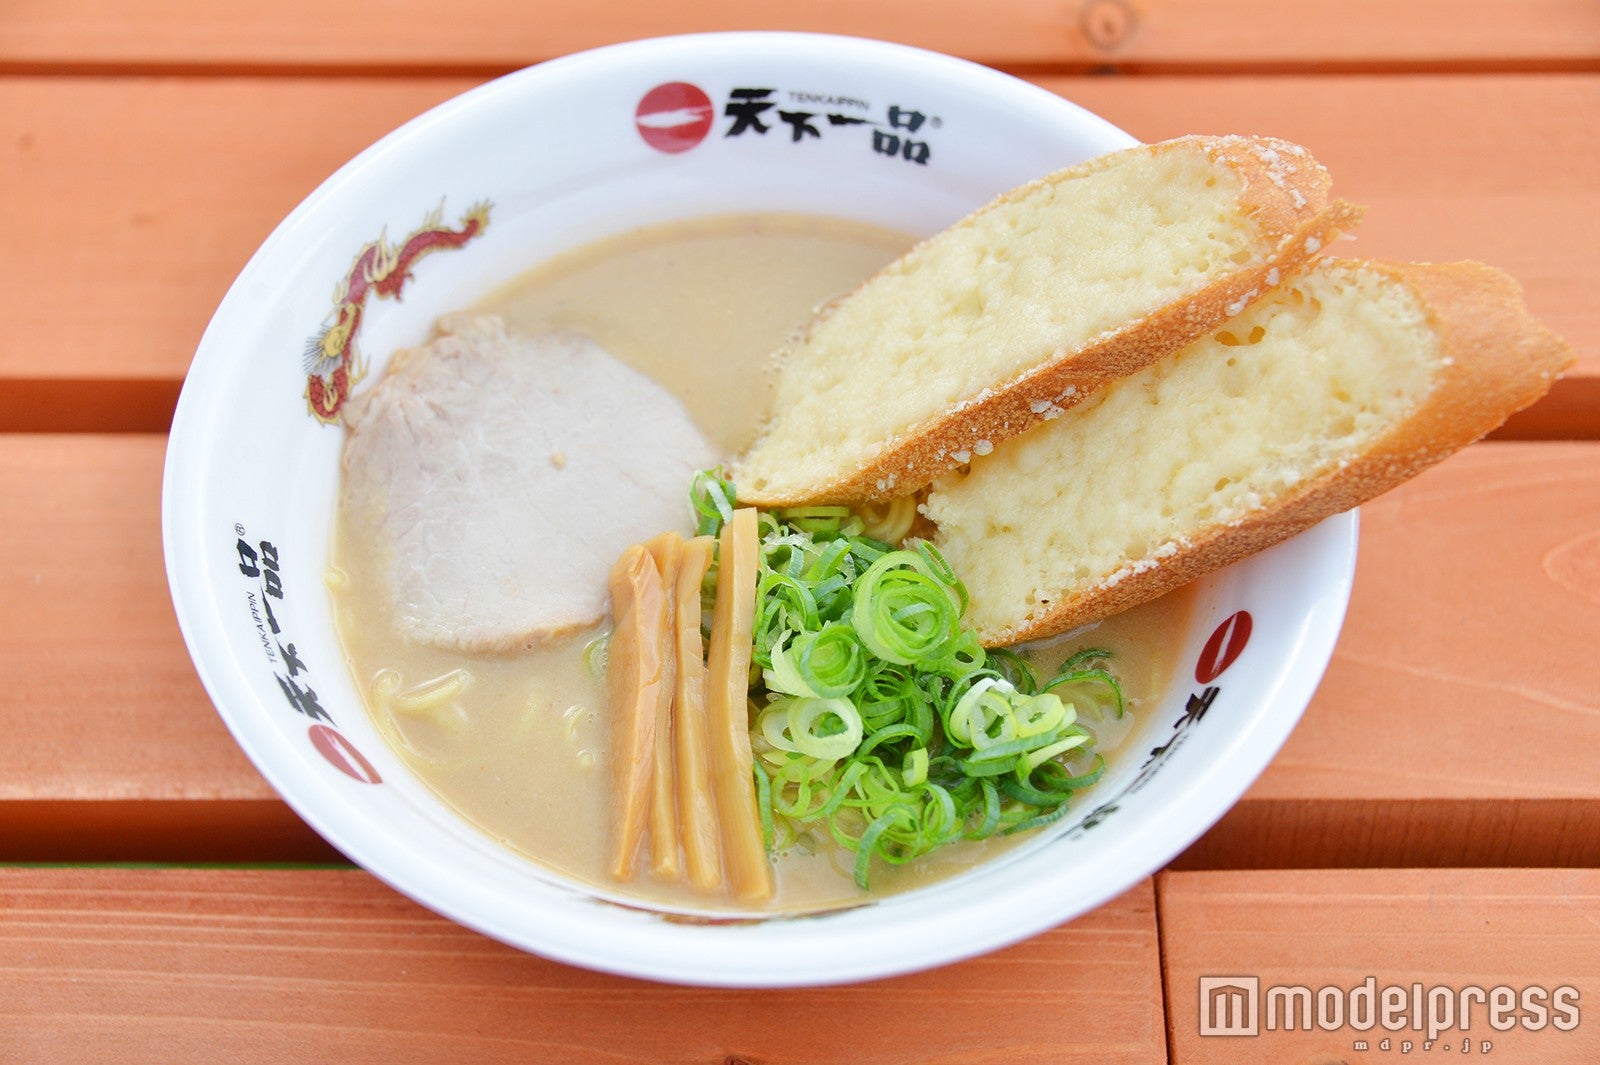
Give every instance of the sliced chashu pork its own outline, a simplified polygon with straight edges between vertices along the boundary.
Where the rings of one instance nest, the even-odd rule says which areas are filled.
[[[606,612],[607,570],[625,548],[668,529],[689,529],[686,489],[694,471],[715,463],[715,453],[674,396],[585,337],[564,331],[525,336],[507,330],[500,318],[463,313],[440,320],[440,337],[421,347],[399,352],[377,385],[353,398],[347,408],[342,506],[352,533],[373,546],[398,616],[408,635],[430,644],[474,652],[509,650],[599,622]]]

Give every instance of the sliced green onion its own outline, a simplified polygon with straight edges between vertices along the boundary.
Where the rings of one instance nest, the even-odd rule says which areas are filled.
[[[1066,725],[1072,724],[1076,719],[1075,707],[1065,703],[1054,693],[1045,692],[1038,695],[1024,697],[1014,705],[1013,716],[1017,723],[1017,735],[1027,737],[1056,732]]]
[[[983,798],[982,819],[976,827],[968,830],[966,836],[972,839],[985,839],[992,835],[998,827],[1002,812],[999,791],[990,780],[981,780],[980,785]]]
[[[915,549],[925,564],[925,570],[929,575],[954,591],[958,602],[958,613],[964,615],[969,604],[969,597],[964,584],[958,577],[939,551],[930,542],[918,540],[915,544]]]
[[[862,834],[856,846],[856,858],[854,872],[855,883],[865,891],[869,887],[868,873],[871,859],[878,847],[880,837],[892,827],[896,821],[904,823],[914,818],[912,812],[906,807],[897,805],[890,808],[873,821]]]
[[[856,582],[852,624],[864,645],[883,660],[905,665],[942,659],[958,637],[961,606],[949,587],[925,572],[927,563],[919,553],[904,550],[886,553],[871,564]]]
[[[947,734],[958,743],[977,749],[981,749],[1014,738],[1016,734],[1016,725],[1012,712],[1012,704],[1003,681],[993,678],[984,678],[973,685],[955,706],[945,723]]]
[[[1094,647],[1074,653],[1043,686],[1026,657],[1008,649],[986,650],[960,620],[968,601],[966,589],[934,546],[914,540],[895,548],[914,520],[915,502],[907,499],[892,507],[893,517],[839,506],[812,506],[761,513],[757,521],[761,542],[752,668],[754,781],[768,850],[829,839],[854,852],[854,876],[866,888],[874,862],[906,863],[958,839],[982,839],[1049,824],[1064,816],[1070,796],[1101,778],[1106,765],[1077,716],[1125,710],[1119,683],[1104,665],[1110,652]],[[720,469],[696,475],[690,498],[702,532],[713,532],[730,516],[738,494]],[[712,566],[705,589],[714,594],[718,568]]]
[[[1023,694],[1036,694],[1036,679],[1033,671],[1024,658],[1008,647],[987,649],[987,667]]]
[[[1076,791],[1092,786],[1100,780],[1106,769],[1106,763],[1102,754],[1096,753],[1090,769],[1084,773],[1076,776],[1069,775],[1056,782],[1056,786],[1063,787]]]
[[[770,779],[757,762],[753,767],[754,776],[757,793],[757,803],[762,829],[764,848],[770,855],[773,850],[775,834],[772,804],[772,792]]]
[[[845,758],[855,751],[862,739],[863,727],[859,713],[847,698],[796,698],[788,704],[787,716],[788,734],[796,749],[815,758],[834,760]]]
[[[1099,660],[1108,661],[1113,658],[1113,652],[1108,649],[1099,647],[1089,647],[1076,652],[1063,661],[1057,670],[1058,674],[1068,673],[1081,668],[1086,668],[1086,663]]]
[[[841,623],[824,626],[820,631],[802,633],[796,640],[792,655],[795,671],[815,696],[826,698],[836,698],[849,695],[860,685],[866,674],[866,654],[852,628]]]
[[[1052,810],[1020,821],[1005,828],[1003,834],[1010,835],[1049,825],[1063,818],[1067,811],[1067,804],[1064,802]]]
[[[855,753],[859,757],[870,753],[878,746],[903,739],[921,740],[923,736],[914,724],[902,722],[879,729],[872,729]]]
[[[1090,737],[1083,735],[1071,736],[1029,753],[1025,757],[1024,762],[1030,771],[1036,768],[1046,761],[1091,742]]]
[[[769,691],[777,692],[793,696],[816,698],[821,694],[809,685],[799,671],[786,645],[795,634],[791,631],[785,631],[769,651],[770,666],[763,668],[763,678]]]
[[[1119,681],[1110,672],[1100,669],[1087,669],[1060,673],[1044,686],[1044,691],[1049,691],[1055,688],[1084,683],[1092,683],[1104,686],[1112,695],[1116,717],[1120,719],[1125,714],[1125,702]]]
[[[690,499],[697,521],[696,535],[718,535],[724,522],[731,518],[737,502],[735,487],[725,476],[720,466],[711,470],[698,471],[691,480]]]
[[[928,757],[927,747],[916,747],[905,753],[903,762],[902,775],[904,782],[907,786],[917,786],[927,781]]]

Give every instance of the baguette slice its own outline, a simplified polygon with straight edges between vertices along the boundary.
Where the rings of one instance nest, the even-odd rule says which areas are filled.
[[[1088,403],[934,484],[923,509],[938,529],[932,538],[972,593],[969,617],[986,646],[1001,645],[1060,633],[1143,602],[1369,500],[1473,441],[1540,397],[1574,358],[1564,343],[1529,315],[1515,280],[1480,263],[1396,264],[1325,259],[1183,351],[1105,389]]]
[[[909,252],[821,314],[798,341],[779,354],[773,417],[733,471],[743,502],[769,506],[814,502],[880,501],[913,492],[948,470],[1070,407],[1109,381],[1126,376],[1216,327],[1301,265],[1358,218],[1356,208],[1330,199],[1328,172],[1300,146],[1264,137],[1190,137],[1109,154],[1013,190]]]

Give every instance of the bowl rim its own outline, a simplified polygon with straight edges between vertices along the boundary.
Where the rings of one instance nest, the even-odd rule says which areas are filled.
[[[905,45],[838,35],[773,31],[684,34],[619,43],[552,59],[479,85],[416,116],[357,154],[309,193],[276,227],[245,264],[209,321],[183,386],[169,433],[162,489],[162,532],[168,584],[181,632],[201,682],[236,743],[295,813],[352,860],[404,895],[492,938],[567,963],[621,975],[707,986],[748,987],[815,986],[880,978],[946,964],[1015,943],[1100,906],[1159,870],[1227,812],[1270,762],[1300,718],[1331,658],[1353,583],[1358,520],[1354,512],[1332,518],[1305,534],[1337,574],[1305,617],[1298,649],[1303,668],[1288,671],[1270,699],[1284,707],[1228,741],[1229,765],[1194,774],[1166,806],[1159,847],[1125,835],[1104,852],[1095,889],[1073,895],[1065,906],[1051,890],[1055,878],[1010,887],[1001,921],[940,922],[940,934],[891,952],[843,955],[850,964],[792,964],[781,972],[726,966],[714,972],[690,945],[728,932],[728,926],[654,923],[650,952],[639,954],[617,945],[649,930],[630,914],[608,953],[583,928],[563,929],[548,921],[531,937],[525,923],[495,919],[496,894],[454,877],[418,877],[416,858],[386,835],[380,823],[337,794],[327,780],[296,770],[297,757],[277,735],[251,733],[243,717],[256,703],[249,684],[212,663],[231,664],[227,653],[212,653],[206,625],[219,594],[210,573],[188,563],[201,546],[199,493],[187,489],[197,481],[205,441],[220,414],[202,398],[228,377],[231,366],[221,352],[230,319],[249,298],[248,281],[313,211],[396,145],[424,135],[436,125],[505,95],[536,91],[540,83],[586,65],[715,49],[818,48],[832,62],[885,60],[914,64],[929,74],[979,80],[987,89],[1046,107],[1103,135],[1133,140],[1104,119],[1046,90],[976,63]],[[860,938],[823,913],[804,923],[806,938],[849,942]],[[596,906],[594,913],[623,914],[623,907]],[[937,921],[937,914],[898,920]]]

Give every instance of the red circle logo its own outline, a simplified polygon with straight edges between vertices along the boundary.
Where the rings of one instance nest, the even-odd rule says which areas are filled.
[[[309,727],[309,736],[315,748],[334,766],[351,777],[364,783],[381,784],[381,778],[376,770],[350,741],[337,731],[325,725],[317,724]]]
[[[683,82],[671,82],[654,87],[642,97],[636,109],[636,128],[645,142],[655,149],[667,153],[679,153],[695,147],[707,136],[713,122],[713,109],[711,99],[697,86]]]
[[[1236,660],[1245,648],[1252,631],[1252,616],[1246,611],[1241,610],[1224,620],[1212,633],[1204,646],[1195,669],[1195,680],[1202,685],[1210,684]]]

